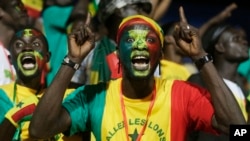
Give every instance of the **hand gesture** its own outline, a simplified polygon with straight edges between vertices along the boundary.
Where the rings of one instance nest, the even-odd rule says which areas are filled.
[[[198,29],[188,24],[185,16],[184,11],[182,7],[180,7],[179,10],[180,17],[180,21],[178,25],[177,23],[174,33],[174,37],[177,45],[188,55],[193,59],[200,58],[200,57],[205,55],[205,52],[202,47],[201,40],[198,33]]]
[[[232,11],[236,9],[237,7],[236,3],[232,3],[229,5],[222,11],[217,15],[214,17],[216,21],[217,20],[219,22],[224,20],[231,16],[232,15]]]
[[[72,31],[72,32],[68,37],[68,48],[69,52],[68,53],[68,57],[75,63],[79,63],[79,65],[82,61],[87,55],[94,47],[95,41],[95,36],[93,32],[91,30],[89,26],[91,20],[91,16],[92,15],[88,14],[86,21],[83,25],[79,26],[80,27],[76,30]]]
[[[211,18],[206,22],[199,28],[199,34],[201,38],[206,31],[207,29],[208,31],[208,28],[216,24],[220,23],[224,21],[230,17],[231,17],[233,10],[237,9],[238,5],[237,7],[236,3],[232,3],[229,5],[219,13]]]

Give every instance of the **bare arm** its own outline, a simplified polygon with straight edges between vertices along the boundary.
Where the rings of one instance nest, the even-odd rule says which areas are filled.
[[[205,31],[210,27],[214,25],[224,21],[231,16],[232,11],[236,9],[237,7],[238,6],[234,3],[232,3],[229,5],[222,11],[218,14],[209,19],[209,20],[202,25],[199,29],[199,33],[201,37],[202,37]]]
[[[2,140],[7,141],[12,140],[13,137],[16,130],[16,127],[15,126],[11,124],[11,122],[5,118],[1,124],[0,127],[0,140]]]
[[[53,81],[44,94],[39,102],[33,115],[29,129],[30,135],[35,138],[47,138],[59,133],[63,132],[67,130],[71,124],[71,120],[69,115],[66,111],[62,106],[62,102],[64,95],[66,89],[75,71],[75,70],[67,65],[62,65]],[[85,23],[79,30],[75,31],[69,35],[68,43],[69,41],[69,50],[68,57],[72,62],[80,64],[94,46],[94,35],[88,26],[90,22],[90,14],[89,14]],[[46,118],[46,120],[43,119]]]
[[[161,2],[157,3],[154,3],[155,6],[154,9],[152,9],[151,17],[155,20],[157,21],[161,19],[168,10],[169,7],[172,1],[173,0],[158,0]],[[150,0],[153,2],[156,0]]]
[[[214,118],[212,119],[212,123],[214,127],[225,133],[229,133],[229,124],[245,124],[246,122],[241,111],[239,106],[233,95],[217,72],[212,62],[209,62],[204,64],[200,71],[202,76],[205,81],[207,88],[211,94],[212,102],[215,112]],[[207,54],[203,49],[201,45],[201,41],[198,33],[198,29],[195,28],[188,24],[185,17],[184,12],[182,7],[180,7],[180,18],[181,20],[179,26],[176,27],[176,30],[174,35],[176,42],[181,48],[184,51],[191,57],[194,62]]]

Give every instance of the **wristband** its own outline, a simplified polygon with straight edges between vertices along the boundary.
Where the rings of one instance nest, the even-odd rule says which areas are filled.
[[[209,62],[213,61],[213,57],[209,54],[206,55],[202,57],[196,61],[195,60],[195,64],[199,71],[200,70],[201,70],[204,65],[205,64]]]
[[[81,65],[76,63],[75,63],[68,58],[68,56],[65,56],[64,61],[63,59],[62,65],[66,65],[74,69],[74,70],[78,70],[79,69]]]
[[[38,98],[36,96],[32,96],[28,98],[21,101],[12,108],[5,114],[5,118],[9,120],[12,124],[13,125],[17,128],[20,122],[25,119],[28,120],[26,119],[31,119],[31,117],[33,113],[38,102]]]

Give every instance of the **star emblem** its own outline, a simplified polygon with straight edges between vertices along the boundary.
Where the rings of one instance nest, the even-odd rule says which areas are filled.
[[[20,102],[16,105],[16,107],[21,108],[22,108],[22,107],[24,103],[22,101]]]
[[[135,129],[133,134],[129,134],[129,138],[130,136],[132,139],[132,141],[136,141],[139,135],[137,129]]]

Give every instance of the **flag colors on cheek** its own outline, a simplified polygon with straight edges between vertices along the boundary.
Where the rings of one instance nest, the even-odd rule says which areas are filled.
[[[156,33],[151,31],[151,32],[148,33],[147,38],[147,45],[150,55],[150,60],[151,66],[154,66],[157,62],[158,64],[159,57],[161,53],[161,45],[160,40],[156,34]]]
[[[148,27],[143,26],[140,28],[133,29],[123,32],[123,34],[122,34],[119,46],[120,52],[120,58],[123,63],[127,69],[129,69],[132,71],[134,71],[131,64],[132,58],[136,56],[143,56],[149,59],[149,66],[147,70],[142,72],[143,71],[139,71],[140,73],[144,73],[149,74],[152,68],[152,67],[156,66],[158,62],[161,47],[159,38],[158,37],[155,32],[151,31]]]

